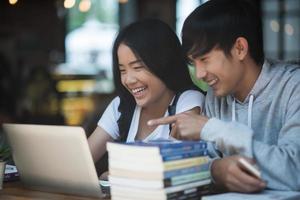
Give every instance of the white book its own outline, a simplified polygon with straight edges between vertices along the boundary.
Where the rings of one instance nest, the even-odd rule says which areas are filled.
[[[209,158],[206,156],[203,156],[199,157],[187,158],[183,159],[165,162],[154,164],[145,163],[139,160],[138,159],[134,161],[118,160],[109,157],[109,168],[114,168],[125,169],[130,170],[130,169],[134,170],[143,171],[166,171],[180,169],[196,166],[207,163],[209,162]]]
[[[109,157],[109,168],[115,168],[129,170],[136,171],[153,172],[162,172],[164,171],[164,167],[163,163],[162,163],[155,165],[146,165],[143,163],[139,163],[138,161],[134,162],[124,162],[116,160],[110,159]]]
[[[131,169],[124,169],[109,167],[109,174],[112,176],[121,177],[138,179],[151,180],[162,180],[165,178],[164,173],[163,171],[146,171],[134,170],[134,171]]]
[[[162,189],[164,188],[164,184],[163,181],[159,180],[147,180],[135,179],[123,178],[119,177],[109,176],[109,181],[111,185],[111,187],[118,186],[123,186],[136,188],[147,189]],[[166,193],[170,193],[175,192],[189,188],[197,187],[200,186],[210,184],[211,180],[210,179],[206,179],[204,180],[198,181],[185,184],[181,185],[174,186],[165,188]]]
[[[164,184],[163,181],[159,180],[147,180],[135,179],[123,178],[119,177],[109,176],[109,181],[112,187],[115,185],[121,185],[131,187],[154,189],[159,189],[164,188]]]

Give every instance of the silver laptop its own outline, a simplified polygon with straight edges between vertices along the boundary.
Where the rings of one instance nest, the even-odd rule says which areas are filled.
[[[101,197],[102,195],[97,175],[94,164],[87,141],[86,135],[84,131],[81,127],[36,125],[14,124],[4,124],[3,127],[10,146],[12,151],[12,155],[18,171],[20,175],[21,180],[25,186],[35,190],[63,193],[86,196]]]

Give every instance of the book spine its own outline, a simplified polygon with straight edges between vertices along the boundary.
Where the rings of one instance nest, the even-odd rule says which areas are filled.
[[[199,187],[187,189],[180,191],[172,193],[167,194],[167,199],[170,200],[189,199],[187,200],[193,199],[195,199],[199,200],[202,195],[209,194],[210,190],[210,185],[204,185]]]
[[[195,173],[203,171],[208,171],[209,169],[209,164],[207,163],[200,165],[187,168],[180,169],[167,171],[164,172],[164,178],[170,178],[175,176],[179,176],[189,174]]]
[[[169,145],[159,146],[160,152],[160,153],[162,156],[170,154],[178,153],[182,153],[184,152],[200,150],[207,149],[207,143],[205,142],[200,142],[198,143],[179,143],[177,146],[173,145]]]
[[[202,180],[210,178],[210,172],[208,171],[205,171],[201,172],[190,174],[180,176],[176,176],[171,178],[164,179],[164,185],[165,187],[169,187],[183,184],[193,182]]]
[[[200,157],[190,158],[178,160],[165,162],[163,164],[164,170],[166,171],[178,169],[186,168],[203,164],[208,163],[209,159],[207,156],[202,156]]]
[[[183,152],[170,152],[169,154],[165,154],[162,156],[162,160],[165,161],[179,160],[180,159],[196,157],[209,155],[208,154],[208,150],[206,149],[202,149],[200,150],[195,150]]]

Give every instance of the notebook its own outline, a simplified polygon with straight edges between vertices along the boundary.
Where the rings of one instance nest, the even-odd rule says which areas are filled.
[[[94,164],[87,141],[86,135],[84,131],[81,127],[37,125],[13,124],[4,124],[3,127],[9,144],[11,148],[14,161],[20,176],[21,182],[27,187],[36,190],[84,196],[101,197],[102,194]]]

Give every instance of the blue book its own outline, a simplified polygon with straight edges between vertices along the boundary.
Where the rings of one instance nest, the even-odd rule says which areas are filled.
[[[208,154],[208,150],[206,149],[197,149],[195,150],[186,151],[176,152],[178,151],[171,152],[167,154],[162,155],[163,162],[164,161],[170,161],[182,159],[196,157],[203,156],[207,156]]]
[[[147,142],[141,141],[132,142],[126,143],[122,143],[125,145],[141,147],[147,147],[152,148],[154,147],[159,148],[159,151],[162,156],[166,156],[172,154],[179,154],[184,152],[197,151],[202,151],[207,148],[207,144],[206,142],[202,140],[196,141],[188,141],[170,140],[152,140]]]
[[[198,181],[202,180],[206,180],[210,178],[210,172],[208,171],[204,171],[200,172],[189,174],[177,176],[172,177],[168,178],[166,178],[162,181],[164,181],[164,186],[167,187],[175,186]]]
[[[191,174],[199,172],[208,171],[209,169],[209,163],[205,163],[205,164],[200,165],[187,168],[178,169],[174,170],[166,171],[164,173],[164,178],[169,178],[173,177],[178,176],[189,174]]]

